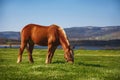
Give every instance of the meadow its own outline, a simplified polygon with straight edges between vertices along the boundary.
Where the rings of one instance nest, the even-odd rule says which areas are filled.
[[[0,51],[0,80],[120,80],[120,50],[74,50],[74,54],[75,60],[74,64],[70,64],[66,62],[65,63],[64,55],[63,57],[64,53],[63,50],[59,49],[57,49],[54,56],[51,64],[45,64],[45,60],[47,51],[47,49],[34,49],[33,53],[34,63],[34,64],[29,63],[28,60],[27,51],[24,51],[22,63],[18,64],[15,62],[17,61],[18,49],[11,48],[1,48]]]

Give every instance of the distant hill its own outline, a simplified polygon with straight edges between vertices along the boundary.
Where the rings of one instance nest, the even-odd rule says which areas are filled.
[[[116,39],[120,39],[120,26],[114,26],[100,27],[87,26],[85,27],[79,27],[65,28],[65,30],[67,34],[70,39],[74,39],[87,40],[109,40]]]
[[[0,39],[11,39],[16,40],[20,40],[20,32],[7,31],[3,32],[0,32]]]
[[[113,26],[101,27],[87,26],[85,27],[79,27],[65,28],[64,31],[65,29],[67,36],[68,34],[69,39],[73,39],[86,40],[109,40],[116,39],[120,39],[120,26]],[[0,39],[8,39],[19,40],[20,38],[20,32],[7,31],[5,32],[0,32]]]

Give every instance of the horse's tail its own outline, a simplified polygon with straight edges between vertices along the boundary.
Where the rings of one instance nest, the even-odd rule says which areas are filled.
[[[64,30],[65,29],[63,29],[59,27],[59,32],[58,30],[59,34],[59,39],[60,43],[64,49],[65,48],[66,48],[70,46],[70,44],[67,36]]]

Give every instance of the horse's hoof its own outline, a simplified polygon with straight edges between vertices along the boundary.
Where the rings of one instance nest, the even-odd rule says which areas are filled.
[[[68,63],[73,64],[75,62],[71,61],[68,61]]]
[[[28,62],[32,64],[35,62],[33,61]]]
[[[22,61],[18,60],[17,63],[20,63]]]
[[[19,62],[17,61],[17,63],[21,63]]]
[[[46,64],[50,64],[52,62],[45,62]]]

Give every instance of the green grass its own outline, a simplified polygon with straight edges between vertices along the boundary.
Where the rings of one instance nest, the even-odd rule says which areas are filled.
[[[35,64],[31,64],[28,62],[28,58],[26,50],[23,55],[23,59],[22,63],[18,64],[15,62],[17,61],[18,49],[0,49],[0,80],[120,80],[120,50],[76,50],[74,51],[75,59],[75,63],[73,64],[66,63],[64,59],[63,52],[64,54],[63,50],[56,50],[55,54],[52,61],[53,61],[52,64],[45,64],[45,61],[47,50],[43,49],[42,50],[38,49],[34,49],[33,53],[34,63]]]

